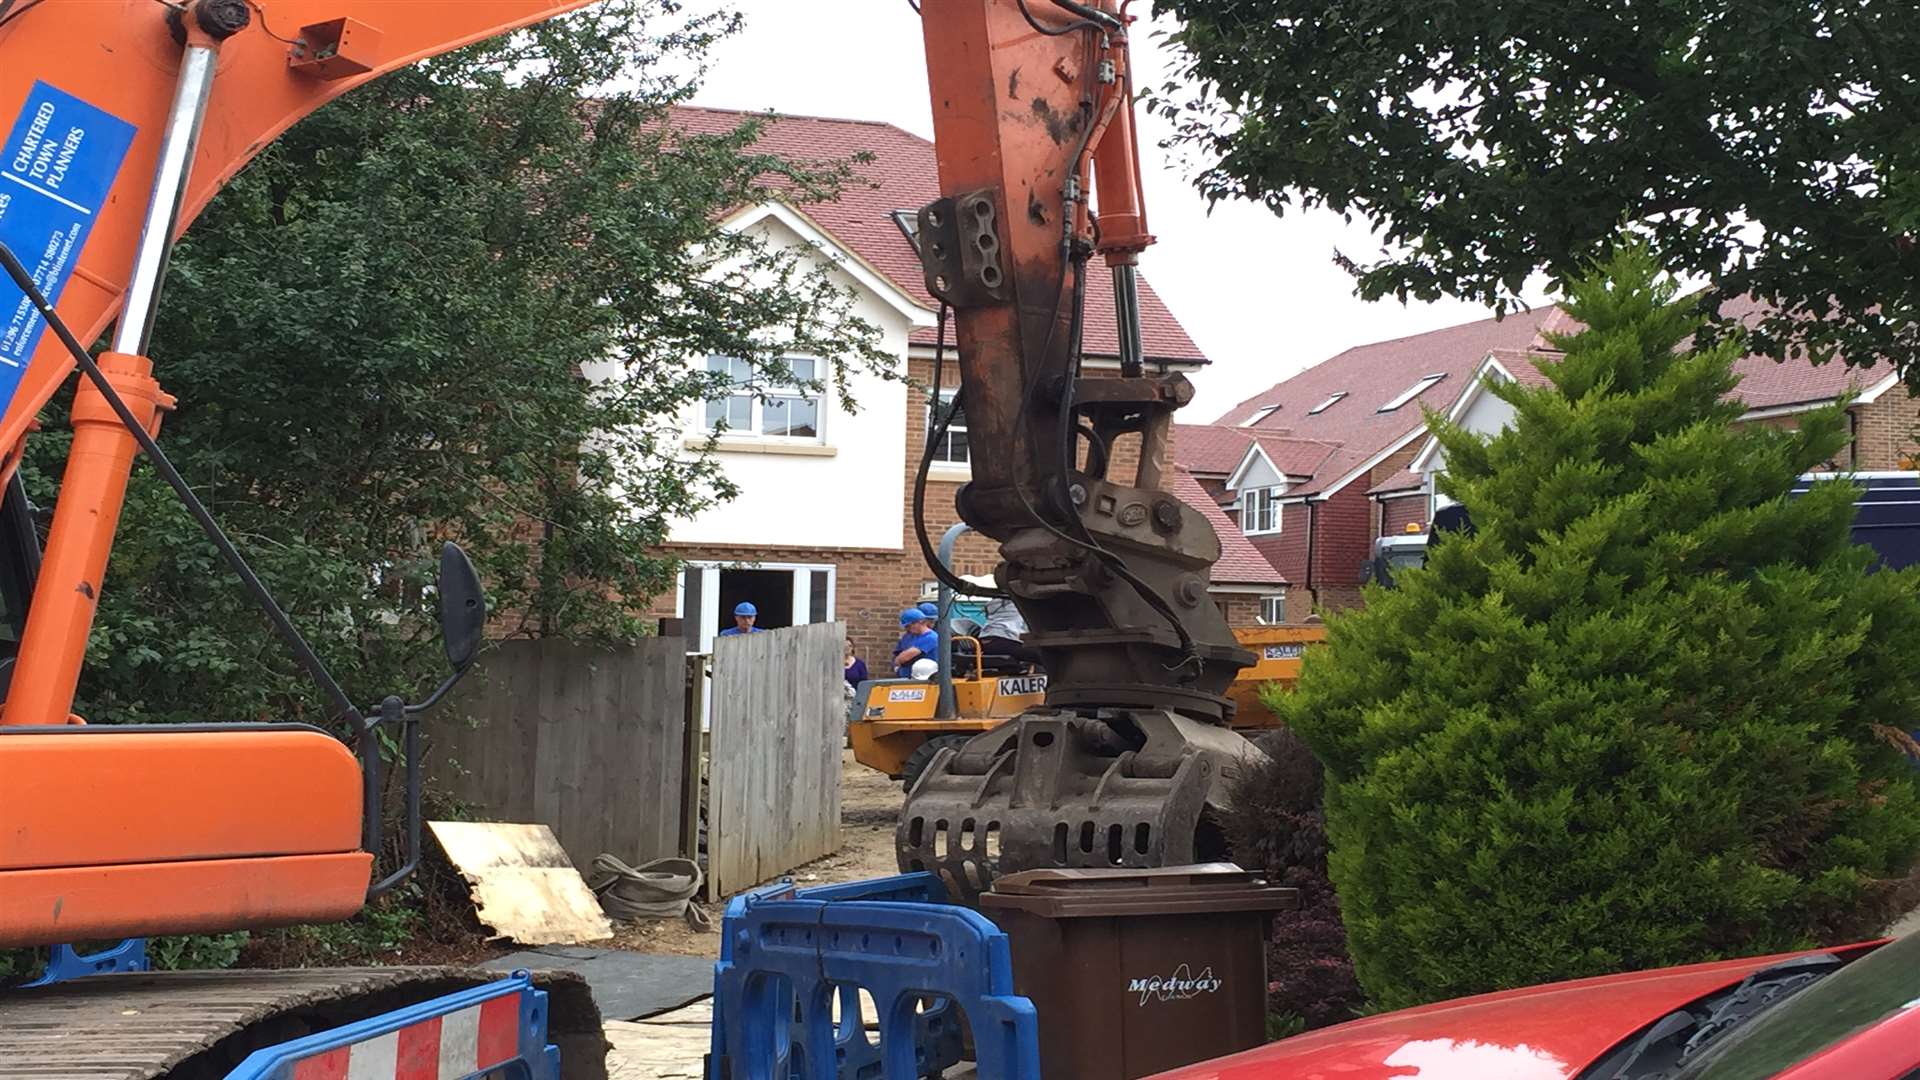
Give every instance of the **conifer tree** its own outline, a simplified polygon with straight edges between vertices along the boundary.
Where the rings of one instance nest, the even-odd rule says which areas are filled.
[[[1840,406],[1805,414],[1796,430],[1737,424],[1743,407],[1730,398],[1740,342],[1689,350],[1698,321],[1645,249],[1627,248],[1570,289],[1569,311],[1586,329],[1551,342],[1563,356],[1539,364],[1549,384],[1491,387],[1515,412],[1509,428],[1488,439],[1430,417],[1447,465],[1440,489],[1465,505],[1475,530],[1434,545],[1429,564],[1368,592],[1366,608],[1331,620],[1331,646],[1309,659],[1296,693],[1275,701],[1326,765],[1330,862],[1360,979],[1377,1005],[1395,1007],[1515,985],[1794,948],[1869,935],[1884,923],[1891,889],[1920,852],[1919,774],[1898,748],[1920,709],[1920,575],[1871,570],[1871,551],[1850,541],[1854,486],[1840,479],[1789,499],[1796,478],[1837,456],[1847,439]]]

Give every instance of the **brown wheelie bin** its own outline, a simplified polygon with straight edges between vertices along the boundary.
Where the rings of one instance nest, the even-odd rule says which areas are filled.
[[[1266,983],[1263,947],[1274,912],[1296,906],[1297,890],[1268,886],[1261,878],[1228,863],[1147,869],[1044,869],[1001,876],[981,899],[982,910],[1008,934],[1016,991],[1034,1001],[1040,1027],[1042,1074],[1048,1080],[1126,1080],[1247,1049],[1264,1042]]]

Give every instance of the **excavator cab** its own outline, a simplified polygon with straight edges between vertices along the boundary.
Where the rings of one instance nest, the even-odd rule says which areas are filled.
[[[361,849],[361,769],[342,741],[319,729],[293,724],[218,724],[156,727],[88,726],[66,715],[0,730],[0,946],[37,945],[343,918],[358,910],[366,897],[373,857]],[[0,699],[12,681],[42,554],[31,508],[17,473],[0,499]]]
[[[281,131],[332,98],[405,64],[584,5],[587,0],[508,0],[472,5],[400,5],[381,0],[189,0],[183,3],[0,3],[0,174],[0,268],[0,476],[8,476],[39,412],[78,367],[83,373],[70,410],[74,438],[41,561],[36,529],[17,477],[6,484],[0,524],[0,948],[341,920],[411,872],[420,846],[418,715],[442,698],[472,659],[486,612],[470,562],[451,544],[441,552],[441,619],[454,674],[418,705],[392,696],[364,711],[347,698],[154,442],[172,401],[146,352],[172,243],[222,186]],[[181,497],[325,696],[329,727],[208,716],[204,725],[89,725],[70,714],[132,461],[142,452]],[[405,765],[406,835],[394,846],[381,836],[384,742],[397,742]],[[398,846],[402,866],[374,882],[375,854]],[[95,359],[87,348],[112,326],[108,349]]]

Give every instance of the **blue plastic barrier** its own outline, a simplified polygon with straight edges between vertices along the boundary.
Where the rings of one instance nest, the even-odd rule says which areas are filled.
[[[46,967],[40,977],[23,985],[28,989],[48,986],[71,979],[104,974],[145,972],[150,969],[145,938],[126,939],[98,952],[83,954],[70,945],[52,946]]]
[[[724,917],[721,959],[716,966],[715,1017],[707,1080],[920,1080],[961,1061],[962,1033],[958,1009],[972,1029],[978,1076],[985,1080],[1039,1080],[1037,1020],[1031,1002],[1014,994],[1007,937],[975,911],[946,903],[946,891],[935,875],[923,873],[801,890],[786,882],[734,897]],[[870,993],[879,1014],[879,1042],[870,1042],[861,1019],[859,992]]]

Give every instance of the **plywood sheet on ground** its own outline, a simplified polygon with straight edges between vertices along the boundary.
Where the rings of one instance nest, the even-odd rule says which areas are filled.
[[[470,885],[478,919],[500,936],[528,946],[561,945],[607,940],[613,931],[596,898],[546,825],[470,822],[428,822],[428,827],[455,868]]]
[[[715,1012],[711,998],[640,1022],[607,1021],[604,1032],[610,1047],[607,1056],[608,1080],[704,1080],[703,1063],[711,1044],[711,1026]],[[973,1063],[964,1062],[944,1072],[944,1080],[975,1080],[977,1073]]]
[[[605,1028],[606,1038],[611,1047],[608,1053],[608,1080],[704,1080],[704,1059],[710,1047],[713,1003],[708,999],[679,1010],[640,1022],[608,1021]]]

